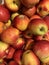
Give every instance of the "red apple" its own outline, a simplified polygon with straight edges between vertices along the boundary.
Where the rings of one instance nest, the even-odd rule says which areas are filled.
[[[22,4],[26,7],[28,8],[32,7],[38,3],[39,3],[40,0],[21,0]]]
[[[8,65],[19,65],[13,60],[9,62]]]
[[[13,45],[14,48],[18,49],[22,49],[24,44],[25,44],[25,40],[24,39],[19,37],[19,38],[16,39]]]
[[[15,49],[13,47],[9,47],[9,49],[8,53],[6,57],[6,59],[12,59],[15,52]]]
[[[48,26],[48,30],[49,28],[49,16],[45,16],[44,18],[43,16],[43,19],[46,23]]]
[[[48,31],[48,27],[43,19],[34,19],[32,20],[31,20],[28,26],[28,27],[30,31],[33,35],[43,35],[47,33]]]
[[[41,16],[43,17],[49,14],[49,0],[41,0],[37,7],[37,13]],[[47,7],[47,5],[48,5],[48,6]]]
[[[21,2],[20,4],[20,0],[4,0],[4,3],[5,5],[10,11],[15,12],[19,10]]]
[[[21,63],[21,59],[23,51],[21,50],[16,50],[15,54],[14,55],[14,59],[19,65],[23,65]]]
[[[25,15],[19,15],[15,17],[13,21],[13,25],[17,28],[22,31],[26,30],[30,21],[28,17]]]
[[[28,50],[24,52],[22,56],[22,65],[40,65],[40,62],[38,58],[34,53],[35,52],[30,51],[32,50]]]
[[[22,9],[22,13],[29,17],[32,17],[36,12],[36,7],[34,5],[32,8],[28,8],[24,7]]]
[[[41,62],[49,64],[49,42],[45,40],[40,40],[42,41],[36,41],[34,47],[33,45],[33,50],[34,52],[38,57],[41,61]]]
[[[4,30],[4,31],[1,35],[1,40],[11,45],[13,45],[16,40],[19,36],[20,32],[19,30],[13,27],[9,27],[8,29]]]
[[[10,18],[10,14],[8,9],[1,5],[0,6],[0,21],[7,22]]]

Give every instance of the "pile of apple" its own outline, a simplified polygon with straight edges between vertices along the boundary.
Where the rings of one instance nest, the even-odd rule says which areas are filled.
[[[49,65],[49,0],[3,0],[3,3],[0,4],[0,65]]]

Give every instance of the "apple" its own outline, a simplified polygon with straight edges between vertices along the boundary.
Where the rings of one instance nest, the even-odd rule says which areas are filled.
[[[34,19],[32,20],[31,20],[28,27],[30,31],[33,35],[42,35],[46,34],[48,30],[48,26],[46,24],[43,19]]]
[[[8,65],[19,65],[13,60],[9,62]]]
[[[28,8],[24,7],[22,9],[22,13],[29,17],[33,16],[36,12],[36,7],[34,5],[32,8]]]
[[[1,39],[2,41],[7,43],[11,45],[13,45],[16,40],[19,36],[20,32],[19,30],[13,27],[10,27],[5,30],[4,31],[1,35]]]
[[[9,45],[1,41],[0,42],[0,59],[5,58],[7,53],[9,52],[5,52],[8,50],[9,46]]]
[[[7,56],[6,54],[6,59],[12,59],[15,52],[15,49],[13,47],[9,47],[9,50]]]
[[[17,28],[21,31],[25,31],[27,28],[30,21],[28,17],[25,15],[19,15],[15,17],[13,21],[14,28],[15,27]]]
[[[37,2],[38,4],[40,0],[21,0],[22,3],[25,7],[30,8],[37,4]]]
[[[12,22],[13,21],[15,17],[19,15],[19,13],[15,12],[16,13],[12,13],[11,18]]]
[[[39,16],[40,15],[34,14],[30,19],[30,21],[37,18],[40,19],[42,18]]]
[[[38,57],[41,61],[42,62],[48,64],[49,64],[49,41],[43,40],[39,40],[41,41],[36,41],[34,46],[32,47],[34,52]]]
[[[20,38],[20,37],[16,39],[13,45],[14,48],[18,49],[22,49],[25,43],[25,39],[24,38]]]
[[[20,0],[4,0],[4,3],[5,5],[10,11],[15,12],[19,10],[20,6]]]
[[[23,50],[16,50],[14,56],[14,60],[20,65],[22,65],[21,61],[22,53],[23,55]]]
[[[31,50],[28,50],[24,52],[22,56],[22,65],[40,65],[40,62],[38,58]]]
[[[9,10],[2,5],[0,5],[0,21],[7,22],[10,18],[10,14]]]
[[[43,17],[49,14],[49,0],[43,0],[41,1],[40,1],[39,5],[37,7],[37,13],[41,16]],[[48,6],[47,7],[47,5],[48,5]]]
[[[30,50],[31,49],[33,44],[34,44],[34,40],[32,39],[28,39],[26,42],[26,44],[24,50]]]
[[[6,25],[2,22],[0,22],[0,34],[4,31],[4,27]]]
[[[45,16],[44,18],[43,16],[43,19],[46,23],[48,26],[48,30],[49,28],[49,16]]]

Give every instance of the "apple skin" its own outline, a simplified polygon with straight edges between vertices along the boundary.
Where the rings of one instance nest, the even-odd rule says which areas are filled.
[[[22,9],[22,13],[30,18],[32,16],[36,13],[36,7],[34,5],[32,8],[28,8],[24,7]]]
[[[14,48],[18,49],[22,49],[24,44],[25,44],[25,40],[24,39],[19,37],[19,38],[16,39],[13,45]]]
[[[39,40],[41,41],[36,41],[34,47],[33,45],[33,50],[34,52],[38,57],[41,61],[41,62],[49,64],[49,42],[45,40]]]
[[[7,53],[9,52],[5,52],[8,50],[9,46],[9,45],[1,41],[0,42],[0,59],[3,58],[5,58]]]
[[[22,65],[21,61],[22,53],[23,55],[23,50],[16,50],[13,58],[14,58],[15,61],[20,65]]]
[[[37,7],[37,13],[41,16],[43,17],[49,14],[49,0],[43,0],[41,1],[40,1],[39,5]],[[48,6],[47,7],[47,5],[48,5]]]
[[[43,19],[46,23],[48,26],[48,30],[49,28],[49,16],[45,16],[44,18],[43,16]]]
[[[34,19],[32,20],[31,20],[28,26],[28,28],[33,35],[42,35],[46,34],[48,30],[48,26],[46,24],[43,19]],[[42,31],[42,29],[43,29],[43,30]]]
[[[0,34],[4,31],[4,27],[6,25],[2,22],[0,22]]]
[[[30,21],[37,18],[40,19],[42,18],[38,15],[36,14],[34,15],[30,18]]]
[[[19,65],[13,60],[9,62],[8,65]]]
[[[15,27],[17,28],[21,31],[25,31],[27,28],[30,21],[28,17],[25,15],[19,15],[15,17],[13,21],[14,28]]]
[[[19,10],[20,6],[20,0],[4,0],[5,4],[4,2],[5,5],[10,11],[15,12]]]
[[[13,45],[15,41],[19,36],[20,32],[19,30],[13,27],[9,27],[8,29],[4,30],[4,31],[1,35],[1,39],[2,41],[7,43],[11,45]]]
[[[40,65],[40,61],[39,60],[36,56],[31,50],[28,50],[24,52],[22,56],[22,65]],[[26,61],[26,59],[27,59],[27,60]]]
[[[7,22],[10,18],[10,14],[9,10],[2,5],[0,5],[0,21]],[[4,15],[3,16],[3,14],[4,14]]]
[[[37,4],[37,2],[38,4],[40,0],[21,0],[22,3],[25,7],[30,8]]]

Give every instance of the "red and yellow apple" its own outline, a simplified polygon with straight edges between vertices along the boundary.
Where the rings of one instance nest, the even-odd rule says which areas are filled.
[[[9,10],[2,5],[0,5],[0,21],[7,22],[10,18],[10,14]]]
[[[48,64],[49,64],[49,42],[45,40],[39,40],[41,41],[36,41],[34,47],[33,45],[33,50],[34,52],[38,57],[41,61],[42,62]]]
[[[47,33],[48,31],[48,27],[44,21],[43,19],[34,19],[32,20],[31,20],[28,27],[30,31],[33,35],[43,35]]]
[[[24,31],[26,30],[30,21],[28,17],[25,15],[19,15],[15,17],[13,21],[14,28],[15,27],[19,29],[19,30]]]
[[[22,56],[22,65],[40,65],[40,62],[38,58],[31,50],[28,50],[24,52]]]
[[[20,0],[4,0],[5,4],[4,2],[5,5],[10,11],[15,12],[19,10],[20,6]]]

